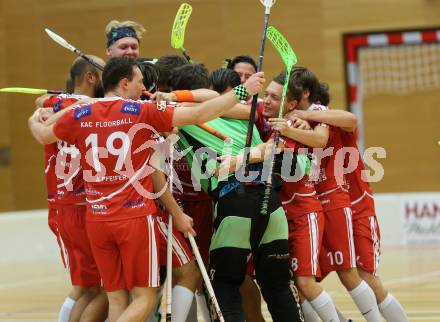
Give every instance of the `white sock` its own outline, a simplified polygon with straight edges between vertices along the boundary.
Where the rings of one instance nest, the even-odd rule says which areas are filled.
[[[337,315],[335,306],[330,296],[326,291],[322,291],[319,296],[314,299],[315,300],[310,301],[310,303],[313,308],[324,322],[339,322],[339,320],[338,315]]]
[[[374,293],[365,281],[363,281],[355,288],[349,292],[356,305],[360,311],[367,322],[381,322],[381,318]]]
[[[190,310],[187,317],[186,322],[198,322],[197,311],[197,305],[196,296],[194,296],[190,309]]]
[[[64,302],[59,312],[58,321],[59,322],[69,322],[70,314],[74,305],[76,301],[69,297],[67,297]]]
[[[392,294],[388,293],[387,297],[378,305],[379,307],[380,312],[387,322],[408,322],[408,318],[403,308],[400,303]]]
[[[173,322],[185,322],[189,312],[194,296],[193,292],[187,288],[176,284],[172,291],[172,318]]]
[[[304,321],[307,322],[319,322],[318,317],[316,313],[310,303],[306,300],[305,299],[301,305],[302,312],[304,317]]]
[[[196,301],[197,302],[198,314],[199,312],[202,318],[205,322],[210,322],[211,320],[209,312],[209,309],[204,294],[198,291],[197,291],[195,295]]]

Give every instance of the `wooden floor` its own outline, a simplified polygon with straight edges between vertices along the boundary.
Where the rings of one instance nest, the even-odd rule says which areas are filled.
[[[422,321],[440,321],[440,246],[411,246],[409,247],[384,247],[381,262],[380,275],[387,289],[397,297],[405,308],[411,322]],[[27,321],[44,322],[56,321],[58,310],[69,289],[69,280],[66,272],[60,263],[24,263],[19,265],[0,265],[0,321]],[[339,309],[355,321],[363,321],[348,295],[342,288],[333,273],[323,284],[330,293]],[[271,321],[266,311],[267,321]]]

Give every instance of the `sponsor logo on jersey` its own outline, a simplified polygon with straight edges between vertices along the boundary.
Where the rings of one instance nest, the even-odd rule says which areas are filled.
[[[74,110],[74,119],[77,120],[78,120],[87,116],[91,115],[91,105],[87,105],[82,107],[81,107]]]
[[[139,198],[141,199],[131,200],[127,200],[123,203],[123,207],[126,208],[136,208],[140,207],[144,205],[144,201],[143,198]]]
[[[90,188],[86,188],[85,191],[87,195],[102,195],[102,193],[94,189]]]
[[[53,112],[55,112],[55,113],[60,111],[64,100],[62,99],[58,99],[60,100],[57,100],[53,107]]]
[[[107,210],[107,206],[102,204],[92,204],[91,207],[94,210]]]
[[[264,123],[263,126],[263,133],[268,133],[270,129],[270,125],[268,123]]]
[[[81,188],[76,188],[78,189],[74,190],[73,194],[74,192],[74,195],[78,196],[82,196],[85,195],[85,188],[83,187],[79,187]]]
[[[165,110],[167,106],[167,102],[165,101],[157,101],[156,104],[158,110],[161,111],[165,111]]]
[[[139,115],[140,113],[140,104],[135,102],[124,102],[122,105],[121,109],[121,113],[123,113],[135,115]]]

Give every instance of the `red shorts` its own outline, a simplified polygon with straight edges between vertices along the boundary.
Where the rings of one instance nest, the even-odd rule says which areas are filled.
[[[319,252],[320,254],[324,228],[324,214],[321,212],[314,212],[298,216],[290,216],[287,214],[289,229],[289,249],[291,261],[291,269],[294,276],[314,276],[319,275]]]
[[[178,268],[182,266],[191,261],[193,257],[190,248],[187,243],[183,234],[173,227],[173,245],[172,268]],[[167,261],[167,248],[168,234],[167,236],[168,228],[168,215],[161,215],[157,217],[158,227],[159,235],[158,233],[159,245],[159,260],[160,266],[166,267]]]
[[[192,201],[187,201],[183,200],[180,202],[183,208],[184,212],[192,218],[194,223],[194,227],[193,227],[197,234],[195,238],[197,244],[201,255],[206,266],[209,259],[209,249],[213,232],[212,216],[213,208],[212,200],[208,200]]]
[[[55,236],[60,250],[60,254],[62,262],[65,268],[67,268],[66,262],[64,254],[65,250],[62,244],[62,241],[59,233],[57,221],[57,209],[53,207],[49,207],[48,212],[48,226]]]
[[[322,275],[325,277],[329,272],[343,270],[356,267],[356,260],[352,221],[352,213],[350,208],[346,207],[325,212],[325,226],[322,246],[322,250],[320,254],[319,262]]]
[[[57,208],[51,207],[49,207],[48,212],[48,225],[51,230],[58,239],[58,237],[59,235],[57,223]]]
[[[86,288],[89,287],[97,287],[101,286],[101,279],[92,252],[86,229],[85,219],[86,211],[86,206],[73,206],[62,206],[57,211],[57,226],[66,254],[66,262],[70,273],[72,285]]]
[[[363,217],[353,220],[353,231],[357,260],[356,262],[358,267],[371,274],[376,275],[378,270],[380,253],[380,231],[376,216],[373,215],[369,217]]]
[[[87,222],[87,229],[93,253],[100,272],[105,290],[109,292],[115,291],[121,289],[126,289],[130,290],[134,287],[159,287],[159,273],[157,231],[157,224],[153,215],[138,217],[117,221]]]

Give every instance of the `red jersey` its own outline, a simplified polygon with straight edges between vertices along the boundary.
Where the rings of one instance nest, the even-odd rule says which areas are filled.
[[[55,113],[75,103],[80,100],[84,99],[88,99],[89,97],[84,95],[68,94],[60,94],[55,96],[51,96],[44,101],[43,103],[43,107],[52,107]]]
[[[44,145],[45,161],[45,175],[47,191],[47,197],[49,208],[55,207],[61,203],[66,204],[65,199],[60,198],[59,189],[57,189],[57,185],[62,181],[57,178],[56,171],[56,164],[58,152],[59,151],[57,143]],[[61,94],[48,97],[43,103],[43,107],[52,107],[55,113],[60,110],[73,104],[79,100],[88,98],[87,96],[70,94]],[[82,196],[82,202],[84,202],[84,196]],[[62,196],[67,194],[62,193]]]
[[[257,104],[256,115],[255,125],[258,131],[263,142],[267,142],[270,139],[274,132],[272,128],[267,121],[263,114],[264,109],[264,105],[263,101],[259,100]]]
[[[362,176],[362,172],[365,168],[360,154],[358,148],[356,140],[356,134],[353,132],[347,132],[342,130],[341,133],[342,142],[344,147],[350,147],[354,148],[359,157],[356,168],[355,170],[345,175],[347,183],[347,186],[350,197],[353,214],[353,218],[369,217],[370,216],[375,215],[375,209],[372,189],[365,177]],[[349,156],[346,155],[344,166],[346,168],[349,161]]]
[[[309,213],[322,211],[322,207],[316,193],[314,185],[310,180],[308,175],[304,175],[301,179],[295,182],[289,181],[284,181],[282,187],[279,192],[279,195],[283,206],[286,210],[288,217],[293,216],[302,216]],[[300,148],[304,148],[304,145],[282,136],[281,140],[284,142],[285,148],[293,149],[296,154]]]
[[[207,200],[211,199],[207,193],[202,190],[197,192],[194,188],[191,173],[191,168],[187,161],[186,157],[182,156],[179,160],[174,160],[173,167],[176,172],[179,181],[181,185],[182,191],[173,186],[173,196],[178,200],[190,201]],[[177,146],[175,147],[179,150]]]
[[[56,208],[57,204],[56,192],[57,180],[55,173],[55,168],[57,152],[57,144],[55,143],[44,145],[44,157],[45,179],[47,191],[47,199],[49,208]]]
[[[324,211],[328,211],[346,207],[350,207],[350,199],[348,194],[344,187],[345,183],[342,171],[335,171],[335,163],[337,152],[343,147],[342,143],[341,132],[340,128],[330,127],[329,132],[329,138],[324,150],[332,149],[328,156],[321,158],[319,170],[315,168],[314,173],[311,177],[315,185],[315,188]],[[321,105],[313,104],[309,108],[309,110],[325,110],[328,108]]]
[[[157,139],[158,132],[171,132],[172,126],[173,107],[164,105],[160,102],[154,104],[150,102],[128,100],[117,97],[98,99],[92,104],[82,105],[62,116],[54,126],[54,132],[57,137],[71,144],[75,144],[81,154],[81,163],[85,185],[85,189],[88,207],[87,216],[87,221],[109,221],[146,216],[157,211],[155,204],[153,192],[153,183],[150,175],[154,170],[148,165],[152,149],[158,146]]]
[[[181,154],[181,151],[178,145],[174,145],[174,155],[179,155],[173,161],[173,168],[175,173],[173,183],[172,193],[176,200],[190,201],[207,200],[211,199],[207,193],[203,191],[196,191],[193,185],[191,175],[191,168],[188,163],[186,157]],[[167,177],[171,177],[171,170],[168,162],[167,164],[165,173]],[[165,138],[160,135],[157,139],[157,143],[166,142]]]

